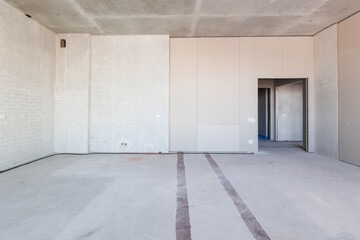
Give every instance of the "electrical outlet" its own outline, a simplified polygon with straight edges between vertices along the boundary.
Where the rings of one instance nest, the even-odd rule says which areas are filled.
[[[4,115],[0,115],[0,120],[5,120],[6,118],[6,116]]]

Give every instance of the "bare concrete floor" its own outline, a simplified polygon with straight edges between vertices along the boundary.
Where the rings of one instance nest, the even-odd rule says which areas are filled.
[[[264,148],[272,147],[270,148],[278,147],[282,148],[286,147],[287,148],[292,147],[303,148],[303,142],[297,141],[275,141],[263,140],[259,140],[259,149],[261,150]]]
[[[59,155],[0,174],[0,239],[40,239],[78,240],[82,239],[167,240],[176,239],[177,181],[177,155],[87,155],[81,156]],[[360,239],[360,168],[313,154],[307,153],[296,147],[282,148],[267,147],[254,155],[226,154],[210,154],[218,166],[271,239],[276,240],[351,240]],[[254,238],[209,162],[203,154],[185,154],[184,158],[191,234],[193,240],[249,240]]]

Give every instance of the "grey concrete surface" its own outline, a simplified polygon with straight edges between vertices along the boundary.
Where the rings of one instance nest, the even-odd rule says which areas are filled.
[[[1,239],[55,239],[59,240],[88,239],[132,239],[136,240],[153,239],[174,239],[175,233],[176,168],[176,155],[104,155],[76,156],[62,155],[29,165],[0,175],[0,233]]]
[[[162,239],[166,240],[175,239],[176,187],[176,155],[105,155],[60,155],[18,168],[0,175],[0,239],[62,239]],[[294,239],[339,240],[353,240],[360,239],[360,230],[358,226],[360,219],[360,168],[318,155],[306,153],[298,147],[277,147],[260,148],[259,154],[211,154],[214,160],[272,240]],[[193,240],[245,239],[254,239],[250,233],[225,190],[203,154],[184,154],[192,236]]]
[[[259,143],[259,148],[286,148],[293,147],[301,149],[303,149],[303,142],[299,141],[276,141],[260,140]]]
[[[107,1],[91,0],[66,0],[58,1],[36,0],[0,0],[6,2],[26,13],[30,14],[35,19],[57,33],[80,33],[121,35],[138,34],[168,34],[174,37],[228,36],[313,35],[326,27],[338,22],[360,10],[360,1],[356,0],[341,1],[337,0],[321,0],[317,1],[307,0],[273,0],[269,1],[257,0],[225,0],[221,1],[215,0],[158,0],[154,1],[142,0],[111,0]]]
[[[276,120],[277,140],[282,141],[303,141],[303,85],[302,81],[297,83],[293,83],[276,87]]]

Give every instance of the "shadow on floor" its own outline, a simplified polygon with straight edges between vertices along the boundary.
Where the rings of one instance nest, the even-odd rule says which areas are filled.
[[[272,148],[276,147],[283,148],[298,148],[303,149],[303,142],[301,141],[275,141],[263,140],[259,140],[259,149],[264,148]]]

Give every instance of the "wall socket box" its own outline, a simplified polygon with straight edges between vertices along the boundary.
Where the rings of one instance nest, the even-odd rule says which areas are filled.
[[[0,115],[0,120],[5,120],[6,118],[6,116],[1,114]]]

